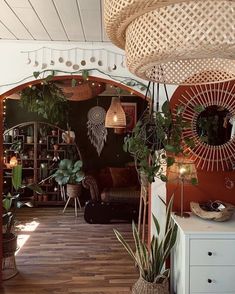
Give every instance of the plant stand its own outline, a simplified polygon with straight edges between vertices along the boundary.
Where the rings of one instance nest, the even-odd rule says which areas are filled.
[[[77,203],[81,211],[82,208],[79,199],[79,197],[81,193],[81,185],[73,185],[67,184],[67,193],[68,199],[63,210],[63,214],[64,213],[69,203],[70,199],[74,199],[75,215],[77,218]]]

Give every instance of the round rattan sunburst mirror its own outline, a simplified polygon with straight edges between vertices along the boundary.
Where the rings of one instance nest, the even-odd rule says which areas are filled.
[[[233,126],[233,118],[235,128],[235,82],[225,82],[216,84],[200,85],[188,87],[179,87],[173,96],[171,101],[175,105],[180,105],[184,106],[183,119],[189,123],[189,127],[185,128],[183,132],[183,143],[189,139],[194,141],[194,147],[190,148],[184,143],[184,150],[195,163],[198,168],[209,171],[230,170],[234,167],[235,161],[235,136],[232,132],[234,131]]]
[[[105,0],[104,5],[105,25],[107,34],[111,41],[120,48],[125,49],[127,66],[132,73],[144,79],[169,84],[193,85],[227,81],[235,78],[235,38],[234,34],[235,20],[235,0],[117,0]]]

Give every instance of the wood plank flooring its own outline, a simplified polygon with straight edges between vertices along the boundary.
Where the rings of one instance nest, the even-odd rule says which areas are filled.
[[[19,240],[26,240],[24,245],[17,254],[16,258],[17,266],[19,273],[13,278],[3,282],[3,286],[0,293],[9,294],[73,294],[77,293],[112,294],[124,294],[131,293],[131,287],[138,277],[138,273],[132,261],[122,246],[117,240],[113,232],[113,228],[116,228],[125,235],[127,240],[132,240],[131,229],[131,224],[124,223],[120,224],[96,225],[87,224],[83,218],[82,210],[76,220],[73,207],[68,208],[63,215],[61,206],[56,208],[23,208],[19,211],[18,218],[21,225],[32,224],[26,230],[19,233]]]

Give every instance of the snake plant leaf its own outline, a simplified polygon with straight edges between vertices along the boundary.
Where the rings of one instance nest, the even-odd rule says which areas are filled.
[[[158,221],[154,214],[152,214],[153,221],[158,235],[160,234],[160,226]]]
[[[138,263],[135,255],[128,243],[126,242],[122,236],[117,230],[113,229],[114,232],[116,236],[119,241],[124,247],[127,251],[134,261],[134,262]]]
[[[174,193],[170,200],[167,207],[166,212],[166,220],[165,229],[165,233],[166,235],[169,229],[171,220],[171,214],[173,205],[174,197]]]

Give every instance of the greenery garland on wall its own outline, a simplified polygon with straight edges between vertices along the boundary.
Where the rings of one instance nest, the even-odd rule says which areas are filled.
[[[38,78],[44,80],[48,81],[59,74],[64,74],[73,76],[76,75],[81,75],[85,80],[90,78],[89,77],[92,71],[93,72],[97,72],[101,74],[106,76],[112,80],[117,82],[121,85],[124,85],[132,88],[137,87],[139,91],[143,92],[147,90],[147,85],[133,78],[129,77],[114,75],[108,74],[96,68],[90,68],[92,69],[88,69],[73,71],[69,71],[52,69],[48,69],[40,71],[36,71],[31,75],[24,78],[20,80],[15,82],[2,85],[0,85],[0,89],[2,87],[7,87],[21,84],[33,78],[38,79]],[[72,86],[76,86],[76,82],[72,79]]]

